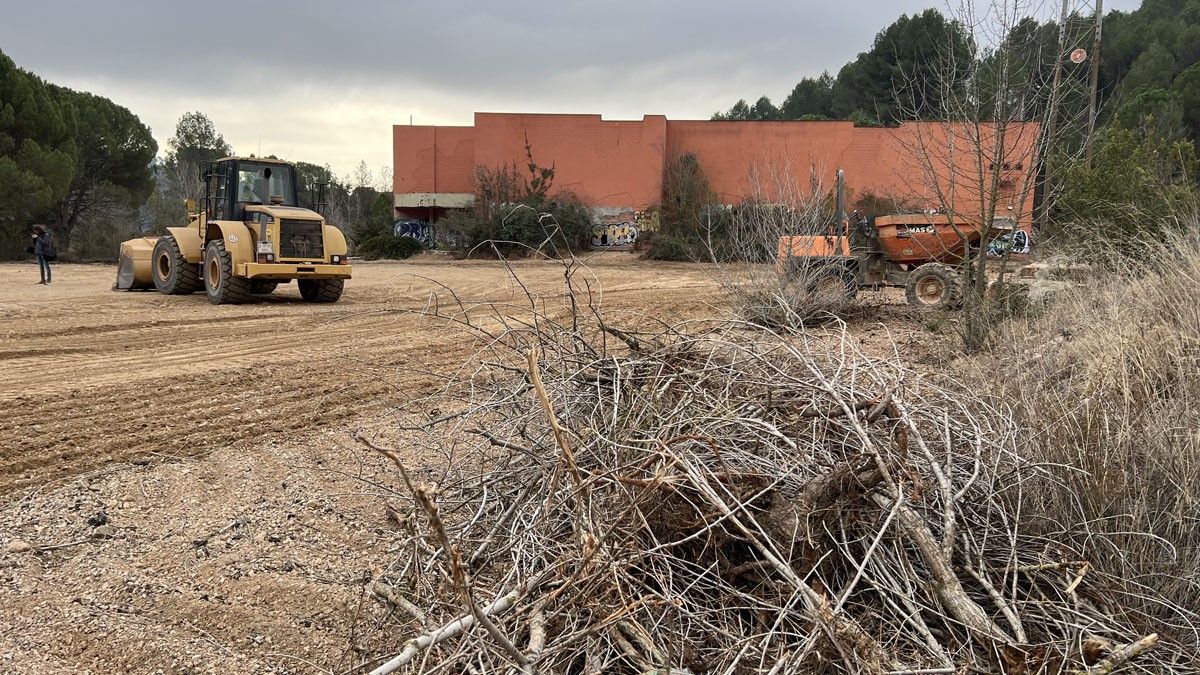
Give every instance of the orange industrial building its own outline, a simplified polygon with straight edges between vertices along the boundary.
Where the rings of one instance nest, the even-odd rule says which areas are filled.
[[[394,202],[397,218],[414,218],[434,222],[448,210],[472,205],[476,167],[524,166],[527,141],[537,164],[555,167],[554,189],[572,191],[594,207],[597,219],[594,246],[627,246],[656,223],[655,207],[661,204],[669,165],[684,154],[694,155],[720,202],[735,206],[750,198],[773,200],[783,191],[808,190],[815,172],[823,186],[831,186],[836,169],[845,170],[849,205],[869,195],[919,210],[938,209],[950,195],[962,214],[980,210],[980,171],[1001,170],[998,217],[1009,217],[1027,227],[1032,209],[1032,190],[1021,189],[1033,167],[1036,123],[1011,124],[1004,128],[1004,149],[999,158],[978,158],[975,147],[991,148],[999,125],[968,126],[933,122],[909,122],[893,128],[856,127],[849,121],[737,122],[727,121],[672,121],[661,115],[648,115],[639,121],[615,121],[588,114],[475,113],[473,126],[394,126]]]

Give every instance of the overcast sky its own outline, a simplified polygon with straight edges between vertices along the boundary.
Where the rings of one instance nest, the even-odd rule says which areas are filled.
[[[104,95],[127,107],[150,126],[162,152],[181,114],[194,109],[209,115],[236,151],[328,164],[345,176],[363,159],[375,174],[391,162],[391,124],[471,124],[473,111],[570,112],[602,113],[608,119],[640,119],[643,114],[664,114],[672,119],[705,118],[742,97],[752,100],[765,93],[779,104],[800,77],[837,69],[869,46],[874,34],[902,14],[945,5],[927,0],[769,0],[675,0],[441,1],[283,0],[247,2],[152,0],[59,1],[5,0],[0,16],[0,48],[23,67],[59,84]],[[1104,9],[1133,10],[1140,0],[1108,0]]]

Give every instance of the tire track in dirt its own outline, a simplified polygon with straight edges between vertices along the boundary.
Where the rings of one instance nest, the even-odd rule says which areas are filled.
[[[397,392],[418,393],[416,379],[394,369],[393,380],[346,365],[339,349],[316,345],[304,350],[289,350],[290,336],[273,336],[266,344],[223,353],[217,340],[198,351],[180,350],[172,360],[200,359],[220,353],[222,358],[210,364],[214,371],[197,374],[179,365],[168,366],[181,374],[171,377],[121,378],[119,370],[90,374],[87,384],[105,390],[82,407],[75,393],[53,393],[47,398],[27,395],[10,405],[10,413],[0,424],[0,437],[24,437],[11,451],[0,451],[0,493],[21,488],[44,480],[86,471],[106,463],[155,454],[168,457],[186,457],[251,438],[262,439],[278,434],[291,435],[372,414],[401,402]],[[355,341],[356,347],[390,361],[394,358],[441,360],[447,367],[457,360],[445,358],[455,352],[438,343],[414,344],[402,338],[413,333],[415,325],[384,333],[385,322],[377,321],[365,328],[378,334]],[[336,330],[324,337],[349,338],[364,326]],[[165,365],[159,360],[154,367],[160,372]],[[388,348],[399,344],[404,354]],[[274,357],[269,361],[257,361],[264,356]]]
[[[121,332],[135,332],[140,334],[147,330],[168,329],[193,326],[211,326],[217,324],[243,322],[263,321],[285,317],[289,315],[280,313],[268,315],[218,317],[203,319],[158,320],[133,324],[109,324],[76,326],[59,330],[34,331],[20,333],[23,338],[36,339],[78,336],[90,336]]]
[[[157,372],[167,370],[182,376],[236,366],[273,362],[281,355],[287,360],[303,361],[314,353],[355,339],[359,334],[377,331],[380,322],[355,321],[330,328],[318,328],[301,333],[295,323],[280,325],[267,322],[247,327],[246,337],[219,330],[198,330],[131,343],[123,339],[98,340],[89,347],[61,347],[55,357],[78,354],[79,358],[56,358],[48,361],[45,355],[37,353],[7,360],[4,380],[17,382],[24,393],[44,395],[78,389],[80,374],[90,386],[106,386],[130,380],[147,378]],[[358,339],[363,346],[376,347],[385,338]],[[0,384],[0,401],[13,390]]]
[[[459,329],[422,314],[433,293],[443,309],[452,306],[449,288],[484,325],[500,325],[488,303],[498,303],[500,313],[528,313],[528,300],[500,262],[422,265],[366,266],[365,280],[355,279],[338,305],[313,305],[292,297],[294,287],[242,306],[211,306],[201,298],[106,292],[105,268],[64,269],[65,285],[56,284],[29,303],[0,284],[0,302],[12,316],[22,316],[0,334],[0,443],[0,494],[15,492],[117,462],[202,455],[214,448],[273,438],[301,438],[313,431],[372,418],[428,392],[441,381],[429,373],[454,371],[478,346]],[[673,301],[699,302],[704,278],[674,268],[650,274],[620,266],[597,270],[604,305],[657,315]],[[513,265],[540,303],[562,301],[562,267],[541,262]]]

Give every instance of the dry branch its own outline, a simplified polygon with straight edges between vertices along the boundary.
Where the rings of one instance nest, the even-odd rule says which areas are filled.
[[[443,641],[457,636],[471,629],[477,621],[477,614],[468,614],[457,618],[445,625],[410,640],[398,655],[371,671],[371,675],[387,675],[410,663],[421,652]],[[520,597],[518,591],[514,590],[499,596],[491,603],[481,608],[478,613],[487,616],[500,614],[512,608]]]
[[[1006,413],[969,392],[910,377],[903,364],[867,358],[835,330],[822,346],[798,336],[748,332],[743,324],[707,324],[702,333],[671,326],[658,331],[616,329],[604,323],[585,291],[571,286],[559,306],[531,297],[529,319],[502,318],[508,332],[479,332],[479,367],[449,384],[436,398],[411,402],[411,419],[428,420],[428,409],[448,410],[433,423],[404,423],[395,429],[399,441],[442,452],[447,459],[435,493],[414,482],[395,452],[359,438],[395,462],[413,499],[398,570],[411,570],[409,596],[439,628],[421,633],[376,671],[449,672],[744,672],[901,673],[1089,671],[1078,649],[1080,626],[1104,644],[1126,644],[1095,667],[1114,669],[1135,659],[1155,673],[1192,673],[1190,657],[1164,653],[1129,616],[1102,610],[1101,570],[1060,562],[1080,557],[1024,533],[1018,496],[1045,476],[1013,450],[1019,433]],[[510,589],[485,606],[471,600],[474,591]]]

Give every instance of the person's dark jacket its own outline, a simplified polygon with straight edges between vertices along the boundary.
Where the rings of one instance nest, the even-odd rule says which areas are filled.
[[[53,249],[49,232],[42,232],[34,241],[34,254],[39,256],[53,254]]]

